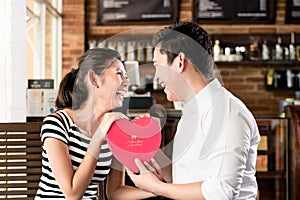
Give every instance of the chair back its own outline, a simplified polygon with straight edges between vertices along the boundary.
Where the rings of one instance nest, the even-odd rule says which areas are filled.
[[[0,199],[21,199],[19,200],[28,199],[34,199],[35,194],[38,187],[39,180],[41,175],[41,169],[42,153],[40,135],[40,131],[42,122],[13,122],[11,123],[0,123],[0,194]]]

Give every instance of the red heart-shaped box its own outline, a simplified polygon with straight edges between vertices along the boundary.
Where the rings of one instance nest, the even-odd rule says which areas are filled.
[[[120,119],[115,121],[111,126],[109,130],[106,138],[110,149],[114,156],[125,166],[129,169],[136,173],[139,170],[135,163],[135,158],[139,158],[142,162],[144,161],[149,162],[151,158],[153,158],[160,146],[161,138],[161,132],[160,127],[157,122],[153,119],[149,117],[142,117],[133,122],[126,119]]]

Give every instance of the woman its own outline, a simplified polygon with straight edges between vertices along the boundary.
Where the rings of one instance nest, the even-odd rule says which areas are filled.
[[[56,102],[57,111],[44,119],[41,131],[42,149],[43,147],[42,174],[35,199],[98,199],[97,191],[99,182],[104,180],[110,171],[112,160],[112,156],[105,139],[107,132],[114,121],[118,119],[127,117],[121,113],[115,112],[108,112],[113,109],[122,106],[124,95],[127,91],[130,84],[124,66],[120,60],[120,54],[113,50],[102,48],[90,50],[80,57],[78,69],[74,69],[65,76],[60,85]],[[116,191],[121,188],[120,195],[124,195],[123,191],[127,191],[127,188],[115,187],[112,191]],[[141,198],[146,198],[154,195],[153,194],[141,191],[142,195]],[[126,194],[135,199],[135,192]],[[140,191],[136,188],[132,188],[128,191]],[[117,198],[122,198],[122,196],[114,196]]]

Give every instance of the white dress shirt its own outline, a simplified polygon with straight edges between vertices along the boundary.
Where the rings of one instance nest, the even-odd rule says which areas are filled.
[[[215,199],[219,200],[232,199],[255,199],[257,192],[257,184],[255,174],[255,167],[257,155],[257,147],[260,140],[260,136],[256,122],[253,116],[242,102],[223,87],[217,79],[214,79],[191,100],[184,105],[181,119],[178,125],[174,141],[173,152],[173,183],[181,184],[204,181],[201,188],[203,194],[206,199]]]

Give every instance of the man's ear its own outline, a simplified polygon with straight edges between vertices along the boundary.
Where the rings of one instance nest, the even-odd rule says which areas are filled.
[[[181,52],[180,52],[177,57],[178,61],[177,59],[178,65],[176,68],[178,71],[179,72],[181,73],[184,69],[185,67],[185,54]]]

